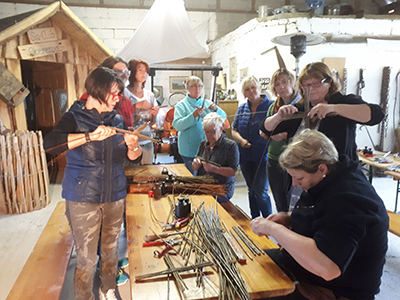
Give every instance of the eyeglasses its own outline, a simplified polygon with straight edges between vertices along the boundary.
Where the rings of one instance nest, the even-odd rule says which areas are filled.
[[[203,88],[203,85],[190,85],[190,88]]]
[[[116,98],[118,98],[117,102],[118,101],[119,101],[123,99],[123,95],[119,92],[118,94],[113,94],[115,93],[110,92],[110,96],[111,94],[113,96],[113,100]]]
[[[278,86],[282,85],[286,86],[288,83],[288,82],[289,81],[285,80],[280,82],[275,82],[274,87],[280,87]]]
[[[206,133],[204,134],[211,135],[215,134],[215,130],[210,130],[206,131],[207,130],[203,131]]]
[[[326,80],[326,78],[322,79],[321,81],[317,81],[309,84],[301,84],[299,85],[303,88],[311,88],[309,87],[317,88],[321,86]]]
[[[124,70],[114,69],[114,70],[117,74],[117,75],[121,77],[125,76],[129,77],[131,73],[131,71],[129,70]]]

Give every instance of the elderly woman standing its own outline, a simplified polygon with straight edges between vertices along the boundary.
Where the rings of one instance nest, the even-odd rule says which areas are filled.
[[[187,96],[182,100],[176,104],[174,115],[173,126],[178,132],[178,150],[187,168],[193,173],[192,164],[194,158],[198,151],[200,143],[205,137],[202,124],[204,117],[209,113],[214,111],[219,115],[226,119],[226,113],[220,108],[212,102],[202,98],[203,90],[203,82],[198,76],[190,76],[185,82],[187,92]]]
[[[379,105],[367,103],[357,96],[352,94],[344,95],[340,94],[340,84],[332,74],[328,66],[320,62],[309,64],[303,69],[299,79],[300,92],[303,98],[306,93],[309,93],[310,108],[312,107],[308,114],[311,119],[314,128],[323,133],[333,141],[339,153],[348,155],[351,160],[358,161],[356,139],[356,124],[375,125],[379,123],[385,115]],[[286,132],[288,138],[293,137],[301,124],[301,119],[284,120],[296,113],[304,109],[302,105],[285,105],[280,107],[276,114],[265,119],[264,124],[260,128],[268,137],[279,133]]]
[[[220,184],[225,184],[228,190],[226,197],[218,196],[217,200],[220,204],[228,201],[232,198],[234,191],[235,175],[239,161],[239,153],[238,148],[235,142],[222,135],[223,129],[224,119],[215,112],[207,115],[203,121],[203,125],[206,139],[201,141],[197,155],[192,164],[193,171],[197,171],[197,175],[211,174]]]
[[[286,131],[275,135],[272,135],[268,150],[268,159],[267,166],[269,178],[269,182],[276,206],[278,212],[283,211],[288,211],[289,207],[288,202],[288,191],[291,184],[291,178],[279,165],[279,157],[288,142]],[[272,116],[278,112],[279,108],[285,105],[294,105],[299,102],[301,98],[300,94],[296,92],[295,87],[296,82],[293,74],[286,69],[278,69],[272,76],[270,84],[272,92],[278,97],[274,103],[269,107],[267,116]]]
[[[325,297],[319,296],[320,299],[374,299],[374,295],[379,292],[380,278],[382,274],[387,246],[388,217],[384,204],[355,162],[350,160],[346,155],[339,155],[331,140],[316,130],[305,130],[293,139],[287,148],[281,155],[279,161],[281,165],[292,177],[294,186],[301,186],[304,191],[296,205],[292,213],[281,213],[270,215],[267,219],[257,218],[251,222],[253,231],[260,236],[264,235],[271,236],[281,245],[282,249],[271,249],[266,251],[276,263],[294,280],[299,281],[298,290],[309,299],[317,299],[303,292],[303,284],[319,287],[319,291],[324,293]]]
[[[260,137],[259,132],[259,128],[266,115],[269,108],[273,102],[264,95],[260,95],[260,85],[257,79],[253,76],[245,79],[242,84],[242,91],[247,101],[238,108],[232,126],[232,135],[234,139],[240,147],[240,166],[248,188],[248,194],[251,214],[252,218],[260,216],[260,212],[266,218],[271,212],[271,202],[268,193],[268,184],[267,169],[266,165],[268,156],[267,153],[267,141]]]
[[[137,136],[116,134],[115,128],[124,129],[126,125],[121,117],[114,108],[122,96],[124,85],[120,77],[111,69],[100,67],[90,73],[85,82],[85,86],[88,96],[87,101],[76,101],[52,131],[45,138],[45,149],[51,149],[51,154],[60,154],[66,151],[67,163],[62,184],[62,196],[66,201],[66,213],[74,239],[77,256],[77,263],[74,280],[75,300],[94,300],[93,287],[93,278],[97,260],[97,251],[100,237],[100,249],[101,299],[117,299],[115,294],[118,257],[118,238],[120,233],[127,191],[127,183],[123,165],[125,155],[132,160],[138,160],[142,156]]]

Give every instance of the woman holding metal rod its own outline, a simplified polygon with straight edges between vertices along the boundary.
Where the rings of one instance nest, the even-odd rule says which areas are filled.
[[[299,78],[299,91],[303,98],[305,104],[305,98],[309,98],[310,111],[307,114],[310,119],[311,127],[316,129],[324,134],[333,141],[339,153],[348,155],[351,160],[358,161],[356,139],[356,124],[376,125],[383,120],[384,114],[379,105],[367,103],[357,96],[352,94],[344,95],[340,94],[340,84],[332,73],[327,65],[321,62],[317,62],[306,65]],[[267,138],[283,132],[287,132],[287,138],[293,137],[298,129],[302,122],[301,118],[291,119],[295,113],[304,111],[304,107],[295,105],[282,105],[275,115],[266,118],[263,124],[260,128]]]
[[[226,196],[217,196],[217,201],[221,203],[229,201],[234,192],[235,175],[239,162],[239,154],[238,147],[235,142],[222,135],[223,129],[224,119],[216,113],[214,112],[207,115],[203,120],[203,126],[206,139],[201,141],[197,155],[192,164],[193,171],[197,171],[197,175],[201,175],[210,174],[217,180],[219,184],[226,184],[227,192]]]
[[[101,235],[100,250],[100,270],[101,284],[100,299],[117,299],[115,293],[118,256],[118,238],[120,233],[127,190],[127,183],[123,166],[124,156],[132,160],[140,160],[142,151],[138,143],[138,136],[131,134],[117,134],[114,128],[121,129],[126,127],[122,117],[113,109],[121,98],[124,85],[120,77],[111,69],[100,67],[90,73],[85,82],[85,87],[88,95],[87,102],[76,101],[52,131],[45,138],[45,147],[51,154],[60,154],[66,150],[67,163],[62,184],[62,196],[66,201],[66,213],[74,239],[77,255],[77,264],[75,272],[75,300],[94,300],[93,287],[93,276],[97,261],[97,249],[100,235]]]
[[[260,236],[264,235],[273,237],[282,249],[267,249],[267,253],[293,281],[298,281],[297,289],[305,298],[300,295],[289,295],[286,299],[374,299],[374,295],[378,292],[387,249],[387,233],[389,226],[389,219],[383,202],[360,169],[357,162],[350,160],[348,156],[339,154],[331,140],[318,131],[306,129],[294,138],[279,158],[279,163],[292,177],[293,185],[301,187],[304,191],[291,214],[284,212],[271,215],[265,219],[260,217],[252,220],[251,224],[254,232]]]
[[[174,115],[173,126],[178,132],[178,150],[187,168],[193,173],[192,164],[194,158],[198,151],[200,143],[205,137],[202,124],[204,116],[214,111],[219,115],[226,119],[226,113],[214,103],[203,98],[203,82],[198,76],[190,76],[185,82],[187,92],[187,96],[182,100],[176,104]]]

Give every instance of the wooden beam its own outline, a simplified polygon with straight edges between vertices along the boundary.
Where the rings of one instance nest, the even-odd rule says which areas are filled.
[[[55,2],[47,7],[28,17],[16,24],[6,29],[0,33],[0,44],[2,44],[23,32],[25,32],[31,28],[39,24],[53,15],[58,11],[61,1],[59,2]]]

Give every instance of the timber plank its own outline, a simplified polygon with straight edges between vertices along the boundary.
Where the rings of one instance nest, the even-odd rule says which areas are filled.
[[[67,219],[65,216],[65,202],[61,201],[57,204],[53,213],[44,230],[21,272],[7,298],[7,300],[52,300],[59,299],[63,285],[73,246],[73,239]]]

